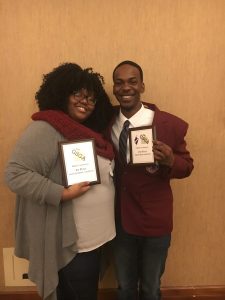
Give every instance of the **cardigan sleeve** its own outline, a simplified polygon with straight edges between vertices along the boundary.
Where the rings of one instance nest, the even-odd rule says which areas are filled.
[[[61,171],[58,160],[59,155],[58,152],[58,142],[61,136],[55,129],[45,122],[41,121],[35,121],[29,125],[18,141],[6,167],[5,174],[5,179],[8,186],[11,190],[19,196],[28,201],[33,201],[41,205],[44,204],[59,205],[62,193],[64,188],[61,181]]]

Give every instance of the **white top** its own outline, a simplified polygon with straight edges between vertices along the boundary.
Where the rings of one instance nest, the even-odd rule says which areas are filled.
[[[142,105],[138,112],[129,119],[128,119],[122,114],[121,110],[112,128],[112,132],[111,135],[113,143],[118,151],[119,151],[119,137],[121,132],[123,128],[123,125],[126,120],[129,120],[130,123],[129,128],[139,127],[144,126],[148,126],[152,125],[153,120],[154,116],[154,111],[148,108],[145,108],[142,103]],[[128,138],[127,145],[127,163],[129,163],[130,159],[129,139]]]
[[[94,185],[84,194],[73,200],[73,214],[78,234],[78,238],[77,242],[78,252],[85,252],[93,250],[111,240],[115,237],[114,208],[114,187],[112,175],[112,171],[114,166],[114,161],[112,162],[104,157],[97,156],[101,181],[101,184]]]

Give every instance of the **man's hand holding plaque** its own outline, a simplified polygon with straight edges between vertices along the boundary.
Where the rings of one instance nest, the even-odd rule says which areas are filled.
[[[154,140],[153,143],[153,151],[155,159],[156,160],[161,164],[164,165],[168,165],[166,166],[172,167],[174,162],[174,156],[173,151],[170,146],[169,146],[164,143],[163,142]]]

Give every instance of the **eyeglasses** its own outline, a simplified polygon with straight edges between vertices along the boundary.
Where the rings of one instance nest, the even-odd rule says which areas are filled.
[[[88,105],[95,105],[97,101],[93,96],[86,95],[81,91],[74,91],[72,94],[76,100],[76,101],[80,101],[84,99],[86,100]]]

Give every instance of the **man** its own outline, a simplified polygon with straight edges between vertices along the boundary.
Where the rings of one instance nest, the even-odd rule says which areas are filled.
[[[161,299],[160,288],[160,280],[165,268],[165,264],[171,236],[172,226],[172,207],[173,198],[169,179],[176,178],[185,178],[191,174],[193,167],[193,161],[186,147],[185,136],[188,128],[188,124],[174,115],[161,111],[153,104],[141,102],[140,96],[145,91],[142,68],[133,61],[124,61],[117,65],[113,72],[113,92],[120,105],[117,109],[117,113],[112,126],[111,137],[115,148],[116,156],[115,178],[116,194],[117,236],[115,242],[115,255],[116,269],[119,287],[118,300],[157,300]],[[124,124],[127,119],[129,128],[153,125],[156,129],[157,139],[153,141],[153,151],[155,164],[137,166],[130,164],[129,142],[120,141]],[[123,154],[119,154],[121,149],[127,146],[125,157],[123,159]]]

